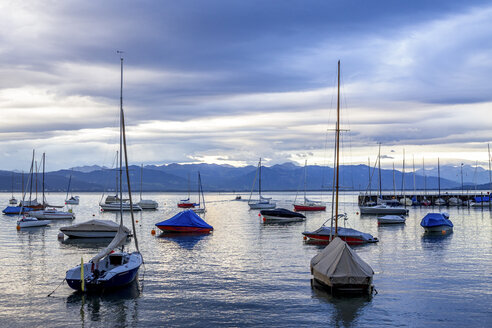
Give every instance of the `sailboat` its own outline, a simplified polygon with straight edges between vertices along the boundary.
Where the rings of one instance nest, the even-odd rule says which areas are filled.
[[[363,214],[368,214],[391,215],[391,214],[398,215],[404,215],[408,214],[409,210],[400,206],[395,206],[390,202],[388,201],[384,204],[379,204],[381,202],[383,202],[382,197],[382,190],[381,167],[381,144],[379,144],[378,159],[379,181],[379,192],[378,204],[369,206],[363,205],[359,205],[360,213]],[[399,201],[395,200],[392,202],[399,205]]]
[[[150,209],[154,210],[158,208],[158,204],[156,201],[152,200],[148,200],[142,199],[143,179],[143,164],[141,165],[140,184],[140,200],[137,204],[143,209]]]
[[[271,202],[271,198],[263,197],[261,193],[261,157],[259,160],[258,167],[257,171],[259,184],[258,185],[258,197],[259,197],[257,201],[251,201],[252,196],[255,183],[256,177],[255,178],[250,195],[248,202],[250,209],[272,209],[276,207],[276,203]]]
[[[9,204],[11,205],[15,205],[17,204],[17,200],[14,196],[14,172],[12,172],[12,186],[11,191],[12,189],[12,195],[10,201],[9,199]]]
[[[72,170],[69,179],[69,180],[66,197],[65,200],[65,204],[70,205],[79,205],[79,196],[73,196],[73,194],[72,193],[70,198],[68,198],[69,192],[70,194],[70,189],[72,177],[73,169]]]
[[[369,234],[358,231],[354,229],[338,227],[338,222],[339,218],[343,219],[347,219],[347,214],[339,214],[339,173],[340,167],[339,163],[340,143],[339,141],[340,137],[340,60],[338,63],[338,86],[337,109],[336,134],[335,153],[335,159],[334,182],[335,187],[332,204],[332,216],[329,220],[331,221],[331,226],[327,227],[324,225],[327,221],[319,228],[314,231],[307,231],[303,232],[305,240],[309,239],[315,242],[326,242],[330,243],[334,237],[339,237],[343,243],[354,244],[361,244],[378,242],[378,239]],[[333,220],[335,223],[335,227],[333,227]]]
[[[305,161],[304,172],[304,202],[302,203],[298,203],[294,202],[294,210],[297,211],[325,211],[326,207],[322,202],[318,201],[309,200],[306,195],[307,179],[307,160]]]
[[[201,179],[200,172],[198,172],[198,203],[194,203],[194,208],[191,209],[196,213],[204,213],[206,212],[206,208],[204,195],[203,190]]]
[[[47,226],[51,222],[48,220],[39,220],[36,218],[29,215],[25,215],[23,206],[26,193],[23,193],[22,197],[22,201],[20,203],[20,208],[17,213],[19,215],[17,222],[17,230],[21,230],[19,229],[23,228],[38,227],[43,226]],[[34,162],[35,151],[33,150],[32,160],[28,182],[32,185]]]
[[[118,232],[109,245],[95,256],[88,263],[84,263],[82,258],[80,265],[66,271],[66,280],[69,286],[73,289],[84,292],[99,292],[110,289],[120,288],[131,283],[137,278],[139,269],[143,262],[143,258],[139,250],[133,213],[132,209],[133,205],[127,152],[125,126],[123,107],[123,57],[120,57],[121,65],[121,85],[120,108],[120,156],[119,160],[120,190],[120,223]],[[127,181],[133,232],[136,251],[131,253],[124,251],[122,246],[121,251],[116,252],[114,251],[126,241],[128,234],[123,225],[122,169],[123,159],[122,152],[124,149],[125,167]]]
[[[351,293],[355,292],[360,293],[372,293],[373,288],[372,283],[374,272],[372,268],[365,262],[353,251],[345,240],[347,237],[338,227],[339,171],[339,148],[340,126],[340,60],[338,63],[338,92],[337,111],[336,134],[336,170],[335,179],[336,187],[334,211],[335,227],[334,234],[331,233],[334,230],[330,229],[330,236],[329,243],[322,251],[311,259],[310,266],[314,281],[331,292]]]
[[[440,177],[440,166],[439,157],[438,160],[438,198],[434,201],[435,205],[439,206],[443,206],[446,205],[447,201],[442,198],[441,197]]]
[[[195,205],[195,203],[191,202],[190,199],[190,177],[188,173],[188,197],[185,199],[180,200],[177,205],[180,208],[188,208],[186,209],[193,208]]]

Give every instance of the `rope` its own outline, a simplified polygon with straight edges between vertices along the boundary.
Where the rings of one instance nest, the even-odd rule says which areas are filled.
[[[50,293],[46,296],[49,297],[63,284],[66,279],[65,277],[60,284]]]

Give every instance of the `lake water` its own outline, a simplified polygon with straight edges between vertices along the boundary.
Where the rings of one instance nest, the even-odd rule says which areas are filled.
[[[406,225],[378,227],[376,218],[357,215],[356,194],[343,194],[341,207],[349,216],[347,226],[372,234],[380,239],[379,243],[355,247],[356,252],[375,270],[374,283],[378,293],[372,297],[336,298],[311,287],[310,260],[322,247],[304,243],[301,232],[318,228],[327,218],[329,212],[307,214],[306,222],[284,225],[266,225],[261,222],[257,211],[250,211],[246,202],[234,201],[234,194],[205,194],[208,212],[201,216],[216,229],[208,236],[152,236],[151,231],[155,224],[178,213],[176,202],[185,195],[169,193],[149,193],[143,197],[159,201],[159,210],[136,213],[138,237],[145,264],[140,270],[140,282],[120,292],[98,296],[84,296],[73,292],[64,282],[50,298],[46,296],[63,281],[66,270],[80,263],[81,256],[87,261],[106,245],[57,239],[58,228],[72,223],[65,221],[54,222],[48,227],[16,231],[16,217],[1,216],[0,242],[2,253],[0,260],[0,327],[64,327],[71,326],[94,327],[143,327],[166,326],[207,327],[319,327],[323,326],[354,327],[408,326],[417,327],[487,327],[492,323],[492,217],[488,210],[460,208],[446,208],[454,225],[454,234],[432,237],[425,236],[419,222],[431,208],[411,208]],[[101,194],[81,193],[80,206],[74,206],[75,223],[97,218],[117,220],[114,213],[100,213],[98,205]],[[269,193],[281,206],[291,209],[295,193]],[[49,203],[62,204],[65,194],[52,193],[47,196]],[[0,204],[7,204],[10,194],[0,194]],[[130,227],[129,214],[125,214],[126,225]]]

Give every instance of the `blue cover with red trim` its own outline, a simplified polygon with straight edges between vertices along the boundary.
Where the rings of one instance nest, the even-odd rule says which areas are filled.
[[[213,227],[207,223],[192,210],[187,210],[177,214],[171,218],[155,224],[155,226],[164,226],[185,227],[193,227],[213,229]]]

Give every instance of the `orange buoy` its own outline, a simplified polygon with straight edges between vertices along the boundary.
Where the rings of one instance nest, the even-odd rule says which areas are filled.
[[[151,231],[151,235],[155,235],[156,233],[155,229],[152,229]]]
[[[307,237],[305,236],[302,238],[305,240],[307,240]]]
[[[446,231],[444,230],[442,230],[442,234],[445,235],[446,233]]]
[[[136,220],[136,223],[140,222],[138,221],[140,220]]]
[[[20,225],[17,225],[16,228],[18,230],[22,229],[21,228]]]

